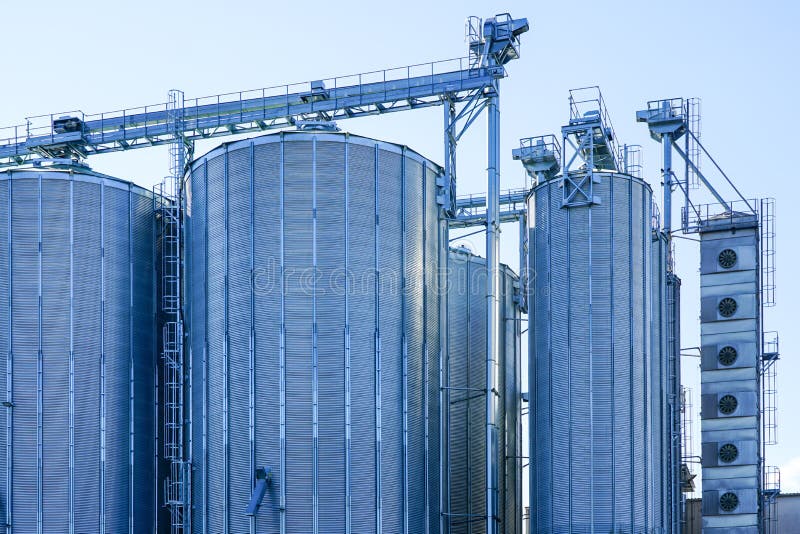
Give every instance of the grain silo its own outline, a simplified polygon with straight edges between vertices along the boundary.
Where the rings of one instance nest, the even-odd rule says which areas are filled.
[[[450,252],[448,270],[448,354],[445,378],[447,382],[446,452],[444,458],[447,473],[448,507],[445,513],[450,534],[478,534],[486,531],[485,517],[486,513],[486,438],[486,309],[487,279],[486,260],[460,249]],[[520,374],[520,337],[521,315],[519,305],[519,278],[508,266],[501,265],[499,296],[499,357],[496,389],[499,393],[498,433],[501,437],[495,462],[497,466],[498,507],[494,515],[498,518],[498,533],[521,534],[522,502],[520,408],[521,391]]]
[[[156,507],[155,377],[157,358],[155,311],[155,221],[152,193],[135,185],[90,171],[86,166],[53,166],[0,172],[0,334],[0,371],[6,382],[0,418],[0,501],[2,520],[10,532],[154,532]]]
[[[198,532],[439,532],[439,294],[436,289],[440,248],[445,242],[437,204],[439,167],[405,147],[352,135],[321,131],[280,133],[223,145],[192,163],[189,240],[192,376],[193,531]]]
[[[670,312],[668,304],[668,254],[670,243],[666,236],[655,226],[652,233],[651,290],[651,364],[650,427],[651,431],[650,450],[651,465],[649,490],[653,501],[651,524],[657,533],[663,525],[669,524],[671,508],[674,503],[670,491],[671,434],[670,399],[668,395],[670,362],[669,353],[670,344],[668,339]]]
[[[642,532],[652,528],[650,479],[651,461],[650,351],[651,231],[651,188],[634,176],[609,172],[594,172],[591,178],[593,191],[587,202],[575,204],[566,203],[561,178],[541,181],[531,197],[530,282],[529,370],[531,398],[531,490],[532,529],[537,532]]]

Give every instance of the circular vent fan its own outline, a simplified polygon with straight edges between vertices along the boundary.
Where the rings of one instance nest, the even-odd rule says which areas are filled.
[[[731,395],[724,395],[719,401],[718,406],[719,410],[722,414],[729,415],[736,411],[738,405],[738,401],[735,396]]]
[[[735,493],[731,492],[725,492],[720,498],[720,507],[723,511],[728,512],[734,511],[738,507],[739,503],[738,497]]]
[[[719,450],[719,458],[722,462],[726,463],[730,463],[736,460],[738,456],[738,450],[736,446],[731,443],[725,443]]]
[[[738,306],[735,300],[729,297],[726,297],[721,300],[718,306],[719,312],[722,316],[727,318],[733,316],[736,311]]]
[[[718,359],[721,364],[725,366],[730,366],[734,364],[738,357],[737,351],[734,347],[730,346],[726,346],[719,350]]]
[[[730,269],[736,264],[737,260],[737,255],[735,251],[731,249],[725,249],[721,251],[718,257],[718,261],[720,266],[725,269]]]

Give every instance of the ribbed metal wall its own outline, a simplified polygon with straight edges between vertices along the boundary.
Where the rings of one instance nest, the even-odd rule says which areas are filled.
[[[651,426],[653,433],[651,455],[653,467],[651,481],[653,500],[653,527],[656,531],[676,534],[681,531],[682,499],[680,488],[681,443],[680,432],[681,425],[680,402],[680,280],[668,267],[670,261],[668,252],[670,244],[665,234],[656,228],[653,233],[652,260],[652,383],[652,411]]]
[[[600,202],[588,206],[562,207],[563,192],[558,179],[542,183],[535,190],[531,200],[532,228],[530,239],[530,318],[529,335],[531,504],[534,532],[654,532],[651,450],[652,433],[651,378],[651,189],[643,181],[626,175],[594,173],[593,195]]]
[[[8,533],[93,532],[152,532],[155,528],[156,495],[155,394],[156,347],[155,300],[155,223],[152,194],[136,186],[80,168],[0,172],[0,350],[0,375],[5,376],[4,407],[0,408],[0,515]]]
[[[672,505],[669,485],[670,473],[670,440],[669,373],[669,342],[668,275],[667,267],[669,243],[665,235],[654,228],[652,245],[651,312],[652,327],[651,336],[651,377],[652,393],[650,397],[651,405],[651,413],[650,426],[652,433],[650,456],[652,463],[650,483],[650,492],[653,498],[652,523],[653,531],[660,532],[670,524],[670,506]]]
[[[726,212],[706,220],[700,232],[700,294],[702,486],[702,512],[703,532],[707,534],[729,533],[752,534],[763,532],[761,412],[759,404],[761,356],[763,349],[760,284],[761,252],[759,219],[755,214]],[[732,351],[734,357],[727,359],[724,354]],[[733,449],[725,455],[723,448]],[[794,524],[790,530],[797,530]]]
[[[668,381],[667,394],[669,402],[670,434],[670,439],[668,467],[668,479],[665,484],[668,489],[668,510],[669,516],[666,531],[675,534],[682,532],[682,523],[684,512],[683,495],[681,489],[682,441],[681,436],[682,415],[681,410],[681,360],[680,349],[681,279],[673,273],[669,273],[667,277],[667,340],[668,362]]]
[[[486,531],[486,521],[480,518],[486,515],[486,456],[485,451],[486,415],[486,309],[487,279],[486,260],[465,252],[455,251],[450,254],[448,267],[449,281],[447,294],[449,354],[446,368],[449,388],[447,423],[448,430],[446,455],[449,492],[448,526],[450,534],[480,534]],[[519,431],[520,389],[520,311],[518,305],[519,286],[518,277],[506,265],[501,265],[499,346],[498,375],[500,417],[498,432],[502,438],[496,460],[499,478],[498,518],[501,533],[521,534],[521,436]]]
[[[436,288],[440,231],[436,179],[441,169],[404,147],[344,134],[289,132],[223,145],[193,163],[191,173],[190,256],[192,381],[193,531],[199,533],[411,533],[438,532],[439,295]],[[272,469],[272,481],[255,519],[245,514],[258,467]]]

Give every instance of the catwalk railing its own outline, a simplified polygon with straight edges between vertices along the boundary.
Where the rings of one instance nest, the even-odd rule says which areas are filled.
[[[446,97],[452,102],[462,102],[493,88],[493,80],[505,76],[505,68],[499,65],[471,68],[469,57],[447,60],[294,84],[195,98],[185,99],[181,114],[180,132],[186,142],[236,134],[282,128],[293,125],[300,120],[336,120],[441,105]],[[18,165],[39,157],[83,157],[94,154],[150,147],[170,143],[174,138],[172,115],[176,112],[166,103],[93,114],[71,111],[26,118],[25,124],[0,129],[0,168]]]

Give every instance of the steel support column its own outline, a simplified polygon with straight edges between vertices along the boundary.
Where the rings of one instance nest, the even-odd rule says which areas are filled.
[[[499,194],[500,186],[499,159],[500,132],[499,127],[499,96],[497,90],[499,82],[495,80],[494,93],[488,99],[488,129],[487,208],[486,252],[488,275],[486,304],[487,308],[486,329],[486,434],[486,534],[496,534],[497,466],[496,462],[498,445],[497,426],[497,409],[498,405],[497,392],[498,329],[499,307],[497,294],[499,285]]]
[[[663,154],[663,163],[664,167],[663,172],[663,205],[664,209],[663,220],[663,230],[667,237],[668,243],[671,239],[671,211],[672,175],[672,133],[664,133],[662,138]],[[668,255],[670,247],[668,245]]]

